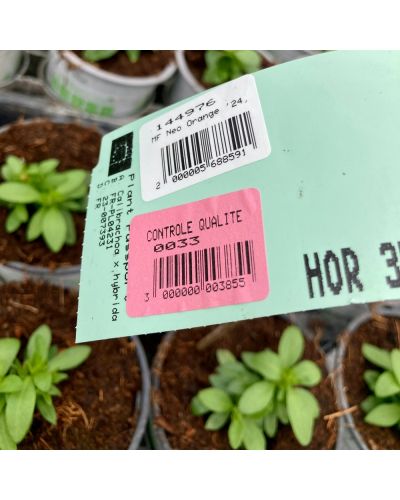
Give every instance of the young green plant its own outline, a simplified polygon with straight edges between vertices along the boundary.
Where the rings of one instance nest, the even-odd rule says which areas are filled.
[[[362,347],[362,353],[367,360],[379,368],[378,370],[367,369],[364,373],[364,379],[372,394],[365,399],[361,405],[362,409],[366,413],[365,420],[369,424],[381,427],[397,427],[400,431],[400,349],[394,349],[390,351],[385,350],[368,343],[364,343]]]
[[[192,412],[196,415],[210,414],[205,423],[205,428],[209,430],[218,430],[228,424],[228,437],[230,445],[234,450],[243,447],[247,449],[266,449],[267,439],[276,436],[279,424],[290,424],[296,438],[303,447],[311,443],[315,421],[319,415],[319,403],[310,391],[304,387],[316,386],[321,381],[321,371],[313,361],[301,360],[304,352],[304,338],[301,331],[293,324],[285,329],[280,340],[277,352],[267,349],[257,353],[247,352],[242,353],[242,361],[237,360],[229,350],[217,350],[218,366],[216,372],[209,377],[211,387],[200,390],[192,401]]]
[[[116,50],[84,50],[83,53],[83,59],[89,62],[96,62],[109,59],[115,55],[115,54],[120,51]],[[126,50],[125,53],[127,54],[128,58],[131,63],[135,63],[139,60],[140,54],[140,50]]]
[[[205,52],[205,57],[206,67],[202,78],[204,82],[213,85],[217,85],[234,79],[249,73],[252,73],[261,69],[262,61],[262,57],[257,51],[245,50],[228,50],[224,51],[218,50],[210,50]]]
[[[39,411],[43,418],[53,425],[58,421],[52,398],[62,396],[57,385],[68,378],[66,371],[76,368],[87,359],[91,351],[90,347],[83,345],[75,346],[59,351],[55,345],[51,345],[52,336],[50,328],[46,325],[40,325],[31,335],[28,341],[22,362],[17,357],[21,342],[12,338],[0,339],[0,449],[16,449],[17,445],[24,439],[32,424],[35,407]]]
[[[6,232],[12,233],[19,229],[22,224],[27,224],[26,237],[27,241],[32,241],[42,236],[49,249],[53,252],[58,252],[65,244],[72,245],[76,242],[76,227],[71,212],[84,212],[86,208],[89,178],[89,174],[85,170],[79,169],[73,169],[63,172],[56,172],[59,163],[58,159],[49,159],[39,162],[27,164],[23,159],[11,155],[6,158],[6,162],[1,168],[1,176],[5,182],[0,183],[0,202],[6,205],[9,210],[5,225]]]

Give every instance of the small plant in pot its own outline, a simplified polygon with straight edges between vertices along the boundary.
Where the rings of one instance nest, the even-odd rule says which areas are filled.
[[[0,288],[2,300],[0,307],[0,449],[107,449],[137,448],[144,433],[148,410],[148,370],[144,354],[139,341],[126,339],[107,340],[86,345],[75,345],[74,341],[77,303],[76,294],[51,285],[29,281],[24,283],[7,283]]]
[[[142,111],[154,98],[156,88],[170,81],[176,70],[176,66],[173,52],[169,51],[109,50],[85,50],[81,51],[51,51],[46,71],[47,81],[52,91],[58,98],[84,113],[105,119],[130,117]]]
[[[171,90],[171,94],[170,99],[172,103],[211,87],[227,82],[244,75],[269,67],[273,65],[273,57],[264,51],[238,50],[221,50],[195,51],[187,50],[185,51],[176,51],[176,59],[178,64],[179,76]]]
[[[0,233],[2,241],[0,248],[0,273],[6,280],[19,279],[25,274],[70,286],[76,286],[79,280],[79,271],[88,183],[90,170],[96,165],[100,146],[100,135],[95,129],[72,123],[56,123],[45,120],[33,120],[29,122],[18,122],[3,129],[0,133]]]
[[[338,351],[336,367],[338,389],[343,415],[343,448],[374,449],[400,449],[400,320],[395,311],[386,310],[382,308],[373,313],[367,313],[358,317],[351,323],[342,337]]]
[[[153,365],[152,434],[156,448],[197,449],[303,449],[330,449],[334,447],[336,438],[335,397],[331,381],[325,370],[324,357],[314,341],[305,337],[298,328],[279,317],[272,317],[206,328],[200,328],[175,333],[166,338],[161,344]]]

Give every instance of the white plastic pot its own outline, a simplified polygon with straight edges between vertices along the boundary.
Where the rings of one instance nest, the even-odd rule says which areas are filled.
[[[26,69],[28,61],[27,57],[24,58],[22,51],[8,50],[0,50],[0,86],[8,85],[14,81],[16,77],[23,73]]]
[[[172,78],[176,70],[176,65],[173,61],[159,74],[147,77],[130,77],[114,74],[100,69],[78,57],[75,53],[68,51],[50,51],[45,77],[53,95],[75,108],[80,109],[83,113],[108,118],[130,117],[142,110],[153,101],[157,86],[163,84]]]
[[[175,57],[178,67],[178,75],[174,83],[169,91],[167,98],[168,103],[174,103],[205,90],[205,88],[195,77],[192,73],[187,63],[184,50],[177,50],[175,53]],[[260,53],[263,58],[269,62],[274,63],[275,60],[272,54],[267,51],[256,51]]]

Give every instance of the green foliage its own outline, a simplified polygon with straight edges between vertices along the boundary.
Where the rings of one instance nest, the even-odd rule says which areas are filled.
[[[362,402],[361,407],[366,414],[365,421],[370,424],[381,427],[390,427],[397,426],[400,430],[400,349],[395,349],[388,351],[367,343],[363,343],[362,352],[366,359],[381,369],[381,371],[368,369],[364,373],[364,380],[372,393]]]
[[[89,62],[95,62],[108,59],[114,56],[119,50],[84,50],[83,53],[83,59]],[[134,63],[137,62],[140,56],[140,50],[126,50],[125,52],[129,58],[130,62]]]
[[[234,79],[249,73],[257,71],[261,69],[262,57],[257,51],[243,50],[232,50],[228,51],[214,50],[210,50],[205,53],[206,68],[202,77],[204,82],[213,85],[217,85]]]
[[[240,361],[228,350],[217,350],[218,368],[209,378],[211,387],[200,390],[191,403],[192,413],[197,416],[208,415],[205,425],[206,430],[215,431],[227,426],[230,446],[234,449],[243,448],[252,450],[265,449],[267,445],[267,438],[276,437],[279,425],[290,425],[297,439],[305,447],[311,442],[315,421],[319,415],[319,404],[311,392],[304,388],[317,385],[321,379],[321,371],[313,361],[301,360],[304,352],[304,339],[300,330],[292,324],[285,329],[281,337],[277,353],[269,349],[257,353],[243,352]]]
[[[53,402],[53,397],[62,396],[57,384],[69,377],[64,371],[75,368],[85,361],[90,354],[91,349],[85,345],[76,346],[60,351],[51,343],[52,336],[48,325],[41,325],[33,332],[28,341],[22,361],[17,358],[21,343],[16,339],[8,338],[0,339],[0,449],[16,449],[18,443],[22,441],[28,432],[31,426],[35,409],[37,409],[45,420],[54,425],[57,421],[57,417]]]
[[[21,225],[27,223],[26,237],[27,241],[32,241],[42,236],[49,249],[54,252],[60,251],[64,244],[73,245],[76,241],[76,234],[75,225],[71,213],[75,211],[84,211],[86,207],[89,178],[89,174],[85,170],[78,169],[61,172],[56,171],[60,161],[54,159],[50,159],[37,163],[26,164],[24,160],[14,156],[8,156],[5,163],[1,168],[1,175],[4,180],[0,185],[0,201],[8,207],[9,211],[5,226],[7,232],[11,233],[19,229]]]

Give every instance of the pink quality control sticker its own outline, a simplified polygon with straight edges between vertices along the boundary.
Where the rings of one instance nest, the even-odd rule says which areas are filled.
[[[260,194],[257,189],[250,188],[227,194],[208,198],[203,200],[134,217],[131,222],[128,264],[127,315],[134,317],[139,317],[231,305],[262,300],[268,296],[269,288]]]

